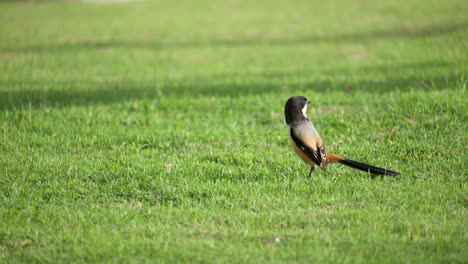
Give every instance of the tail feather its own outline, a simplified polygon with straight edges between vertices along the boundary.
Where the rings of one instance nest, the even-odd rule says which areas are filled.
[[[338,162],[344,165],[373,174],[378,175],[398,176],[399,174],[400,173],[394,171],[366,164],[348,159],[342,159],[337,161]]]

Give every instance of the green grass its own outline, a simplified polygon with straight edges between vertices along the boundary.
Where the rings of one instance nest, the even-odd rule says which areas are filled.
[[[468,94],[468,5],[463,0],[427,1],[280,1],[245,2],[204,0],[173,3],[141,1],[119,4],[99,4],[48,2],[0,2],[0,263],[70,263],[187,262],[252,263],[290,262],[311,263],[466,263],[468,257],[467,194]],[[308,169],[291,151],[283,118],[283,105],[291,95],[306,95],[312,102],[309,113],[330,152],[402,172],[400,178],[375,178],[339,165],[331,165],[326,174],[316,170],[311,180],[306,177]]]

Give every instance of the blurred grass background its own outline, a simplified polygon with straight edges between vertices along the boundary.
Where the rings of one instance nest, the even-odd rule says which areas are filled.
[[[468,5],[463,1],[294,1],[145,1],[117,2],[2,1],[0,9],[0,262],[319,262],[324,263],[351,262],[392,263],[396,262],[465,263],[467,258],[466,200],[467,128]],[[339,166],[331,167],[326,174],[316,171],[312,180],[307,179],[308,168],[291,152],[283,119],[283,106],[288,97],[301,94],[313,100],[309,112],[329,151],[402,172],[398,179],[376,178]]]

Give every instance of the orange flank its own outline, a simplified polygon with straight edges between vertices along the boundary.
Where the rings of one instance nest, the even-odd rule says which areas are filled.
[[[333,163],[341,161],[339,160],[344,160],[344,158],[332,153],[327,153],[327,162],[329,163]]]

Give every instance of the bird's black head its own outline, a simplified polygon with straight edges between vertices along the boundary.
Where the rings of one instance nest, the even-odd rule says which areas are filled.
[[[287,100],[284,110],[285,114],[285,118],[286,124],[290,125],[297,122],[307,119],[306,115],[307,107],[307,106],[310,102],[306,97],[302,96],[293,96]]]

